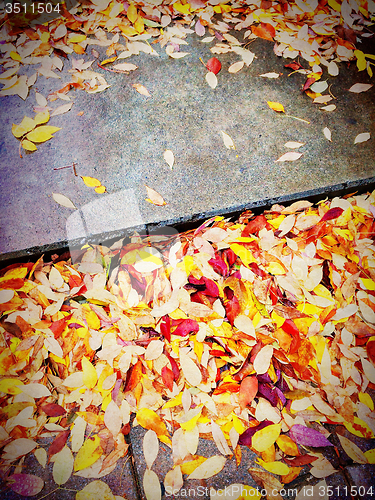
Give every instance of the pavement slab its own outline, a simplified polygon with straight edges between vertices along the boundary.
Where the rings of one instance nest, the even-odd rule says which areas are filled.
[[[209,49],[215,42],[204,44],[197,37],[188,35],[187,57],[174,61],[157,45],[159,56],[141,54],[126,60],[140,67],[128,75],[113,73],[97,68],[94,60],[93,69],[104,75],[111,87],[100,93],[71,92],[74,104],[69,113],[51,118],[49,124],[61,128],[50,141],[39,145],[37,152],[18,154],[19,141],[11,134],[12,123],[20,123],[24,115],[33,116],[34,87],[26,101],[17,96],[1,97],[2,126],[0,133],[2,181],[0,194],[2,207],[0,216],[2,260],[46,250],[53,250],[87,241],[102,241],[129,233],[134,227],[179,224],[269,203],[322,194],[347,186],[368,185],[375,175],[374,117],[375,111],[374,89],[358,94],[347,91],[353,83],[370,81],[365,72],[359,73],[352,63],[348,68],[341,64],[340,75],[335,78],[325,74],[322,80],[327,80],[337,108],[334,112],[326,112],[301,90],[305,77],[296,73],[290,76],[284,65],[288,60],[275,56],[272,43],[258,38],[250,46],[256,57],[253,64],[234,75],[226,70],[239,57],[232,53],[218,55],[223,66],[218,76],[218,86],[212,90],[205,81],[206,70],[199,60],[207,61],[212,54]],[[46,97],[71,80],[71,61],[65,60],[60,79],[39,77],[34,88]],[[295,162],[275,162],[289,150],[283,146],[288,141],[300,141],[302,157]],[[80,176],[96,176],[107,188],[107,193],[99,194],[84,184]],[[159,192],[168,203],[164,206],[155,206],[147,202],[145,184]],[[62,207],[53,200],[52,193],[59,193],[69,197],[79,210]],[[172,171],[162,157],[166,148],[174,152],[175,162]],[[267,100],[283,103],[286,113],[277,113],[269,108]],[[151,97],[142,96],[131,86],[139,82],[149,90]],[[369,141],[354,145],[355,136],[368,131],[372,137]],[[221,130],[232,138],[236,149],[227,149],[224,145]],[[269,79],[258,76],[271,71],[282,73],[278,79]],[[325,127],[331,129],[331,142],[322,134]],[[52,110],[66,101],[50,102]],[[78,177],[68,168],[74,161]],[[101,61],[106,57],[103,47],[99,49]],[[85,61],[94,59],[90,53],[84,56]],[[31,74],[35,68],[28,67],[25,71]]]

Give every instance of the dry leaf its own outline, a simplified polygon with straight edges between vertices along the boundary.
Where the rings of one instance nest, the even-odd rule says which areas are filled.
[[[206,81],[211,88],[214,89],[217,87],[218,81],[216,75],[212,72],[208,72],[205,77]]]
[[[153,464],[157,457],[159,450],[159,442],[157,436],[154,430],[149,429],[146,433],[143,439],[143,451],[145,459],[146,464],[149,469],[151,469]]]
[[[300,158],[303,154],[304,153],[293,152],[295,151],[292,151],[285,153],[274,162],[276,162],[295,161]]]
[[[155,205],[160,206],[166,205],[166,203],[165,201],[160,194],[151,188],[145,185],[149,198],[145,200]]]
[[[285,142],[284,147],[286,147],[291,149],[295,149],[300,147],[304,145],[305,143],[298,142],[294,141],[290,141],[286,143]]]
[[[368,90],[373,86],[372,84],[368,84],[356,83],[349,88],[349,91],[355,93],[359,93],[364,92]]]
[[[142,95],[149,97],[151,97],[151,95],[146,88],[142,84],[136,83],[131,85],[136,89],[136,91]]]
[[[167,149],[163,154],[163,156],[165,160],[171,169],[173,168],[174,162],[174,155],[172,151]]]
[[[240,71],[243,67],[245,63],[243,62],[245,61],[238,61],[234,63],[228,68],[228,72],[234,74]]]
[[[207,479],[219,473],[223,469],[226,462],[226,458],[221,455],[216,455],[211,457],[206,460],[193,471],[188,477],[188,479]]]
[[[231,137],[227,134],[225,132],[221,131],[222,136],[225,147],[229,149],[235,149],[235,146],[233,141]]]
[[[355,137],[354,144],[365,142],[369,140],[370,140],[370,133],[363,133],[359,134]]]
[[[331,136],[331,132],[329,128],[327,127],[326,126],[323,130],[323,133],[326,138],[330,141],[332,141]]]
[[[273,110],[277,112],[285,112],[284,106],[281,104],[277,102],[267,101],[268,106]]]

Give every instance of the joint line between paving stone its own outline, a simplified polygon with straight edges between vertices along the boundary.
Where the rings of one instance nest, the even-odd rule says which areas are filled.
[[[134,483],[135,484],[136,494],[137,500],[144,500],[137,470],[133,453],[132,444],[129,434],[128,434],[126,435],[125,436],[125,440],[128,445],[129,445],[130,465]]]

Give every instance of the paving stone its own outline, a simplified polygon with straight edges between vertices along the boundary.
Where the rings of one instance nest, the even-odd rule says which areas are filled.
[[[82,490],[86,484],[91,482],[96,478],[88,479],[72,474],[68,481],[60,487],[54,482],[52,472],[53,466],[52,462],[43,468],[36,459],[32,452],[26,458],[23,469],[23,473],[33,474],[42,478],[45,483],[43,490],[36,496],[31,498],[40,499],[48,494],[47,498],[51,500],[74,500],[77,491]],[[135,484],[133,478],[129,457],[125,456],[119,460],[114,470],[108,475],[100,479],[109,485],[114,495],[122,496],[129,500],[137,500],[137,496]],[[0,496],[1,500],[21,500],[25,498],[9,489],[5,481],[0,484]],[[46,440],[41,439],[39,443],[46,444]],[[52,442],[49,439],[48,443]]]
[[[25,102],[17,96],[1,97],[2,123],[0,138],[2,160],[0,194],[2,205],[0,216],[2,259],[55,249],[88,241],[123,236],[127,228],[142,225],[182,223],[269,203],[319,194],[323,197],[333,189],[351,186],[353,190],[375,176],[375,141],[354,145],[355,135],[368,130],[374,137],[375,87],[359,95],[347,91],[353,83],[370,81],[364,72],[358,73],[353,63],[348,69],[343,64],[338,78],[329,78],[337,107],[333,113],[326,113],[300,90],[306,78],[298,73],[289,76],[283,65],[289,61],[274,56],[272,43],[257,38],[250,47],[257,57],[252,65],[236,74],[229,74],[226,69],[238,57],[233,54],[219,55],[223,68],[218,76],[219,86],[213,91],[205,81],[205,69],[198,59],[208,60],[212,55],[209,46],[190,36],[187,50],[190,54],[183,59],[173,60],[158,46],[160,57],[143,54],[132,59],[140,68],[128,75],[116,74],[94,68],[104,75],[111,87],[102,93],[89,95],[82,91],[70,92],[75,104],[68,114],[52,117],[49,124],[62,127],[50,141],[40,145],[35,153],[19,156],[18,141],[11,134],[12,123],[20,123],[24,115],[33,116],[32,108],[35,103],[33,92]],[[35,88],[45,96],[62,87],[70,78],[71,63],[66,60],[59,80],[39,77]],[[295,162],[278,163],[274,161],[287,151],[283,144],[295,139],[306,144],[299,149],[304,155]],[[109,192],[100,196],[83,183],[79,175],[98,177]],[[167,200],[167,206],[157,207],[147,202],[144,183],[155,189]],[[52,198],[52,192],[67,195],[80,210],[75,211],[58,205]],[[163,159],[164,149],[171,149],[176,157],[172,171]],[[267,101],[279,101],[285,106],[286,114],[277,113],[268,108]],[[132,88],[132,83],[141,83],[151,92],[151,99],[141,95]],[[236,149],[226,149],[220,131],[226,132],[233,139]],[[267,70],[283,73],[280,78],[271,80],[258,77]],[[77,178],[71,169],[53,170],[73,163],[77,163]],[[322,135],[324,126],[332,130],[332,143]],[[307,125],[285,114],[311,121]]]
[[[375,475],[375,465],[371,464],[362,464],[364,465],[349,466],[345,469],[347,478],[350,485],[351,490],[353,497],[357,500],[373,500],[375,496],[375,483],[374,479]]]

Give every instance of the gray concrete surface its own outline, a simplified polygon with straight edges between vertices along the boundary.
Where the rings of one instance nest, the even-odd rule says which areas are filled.
[[[88,94],[81,90],[69,92],[75,104],[67,114],[51,118],[49,124],[61,127],[52,140],[40,145],[38,150],[19,159],[18,142],[11,134],[12,123],[20,123],[24,115],[33,116],[34,89],[46,96],[69,82],[71,63],[65,59],[60,80],[39,77],[26,101],[17,96],[1,97],[1,177],[0,252],[3,260],[11,257],[64,246],[69,238],[80,243],[87,237],[99,234],[101,240],[111,236],[122,237],[126,228],[144,224],[177,223],[264,204],[269,200],[290,199],[326,192],[334,185],[355,185],[375,175],[375,109],[374,88],[358,95],[347,91],[354,82],[370,82],[365,72],[358,73],[353,64],[348,68],[341,64],[339,77],[322,76],[331,86],[337,109],[330,113],[324,111],[300,90],[306,78],[300,74],[290,75],[284,64],[291,61],[274,56],[271,43],[257,38],[250,47],[257,57],[252,64],[236,74],[229,74],[227,68],[240,57],[232,53],[219,55],[222,67],[217,88],[212,90],[205,81],[206,71],[198,57],[206,61],[213,55],[208,48],[215,43],[206,44],[189,35],[189,46],[181,46],[191,54],[182,59],[173,60],[157,45],[160,57],[142,54],[126,60],[140,67],[128,75],[111,73],[97,68],[95,62],[93,68],[104,75],[111,87],[99,94]],[[69,169],[53,170],[70,164],[77,162],[77,174],[96,177],[107,187],[107,193],[98,195]],[[306,143],[299,150],[304,155],[295,162],[274,163],[287,149],[283,146],[288,140]],[[144,183],[158,191],[168,204],[161,207],[148,204]],[[52,191],[68,196],[81,211],[72,214],[72,210],[58,205],[52,198]],[[275,112],[268,108],[267,100],[283,103],[287,114],[308,120],[308,124]],[[173,150],[175,163],[172,171],[162,157],[165,149]],[[361,132],[371,132],[371,141],[354,145],[354,138]],[[227,149],[222,142],[221,129],[233,139],[236,149]],[[146,97],[136,92],[132,83],[142,83],[153,97]],[[277,79],[266,79],[258,76],[269,71],[284,73]],[[332,143],[325,138],[322,131],[325,126],[332,130]],[[90,54],[82,56],[86,61],[92,58]],[[59,99],[51,107],[63,104]],[[102,49],[100,61],[106,57]]]

